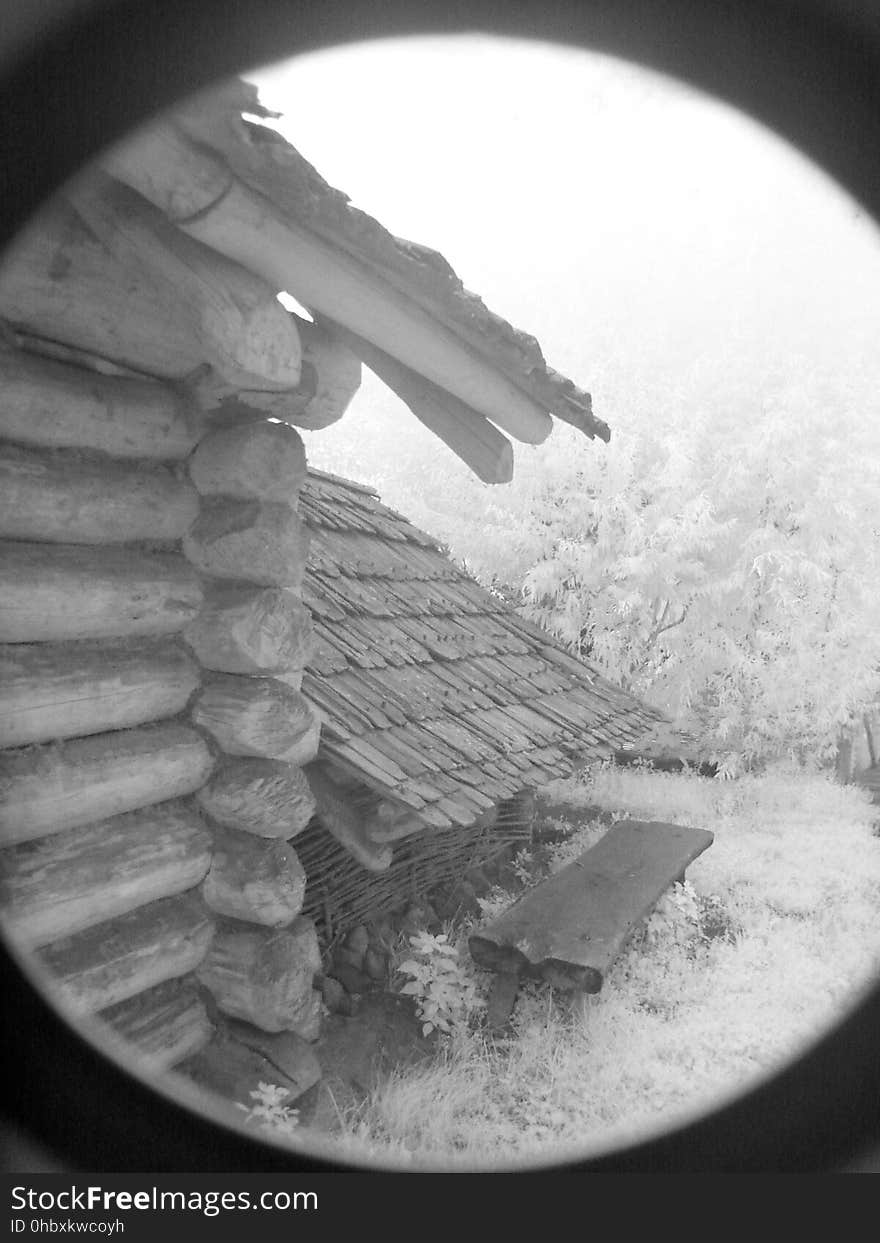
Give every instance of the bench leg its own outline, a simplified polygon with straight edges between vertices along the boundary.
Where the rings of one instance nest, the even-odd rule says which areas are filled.
[[[579,989],[571,993],[570,1009],[573,1017],[579,1024],[583,1023],[587,1021],[591,1004],[591,998],[596,995]]]
[[[518,992],[519,982],[519,975],[514,972],[500,972],[495,974],[490,990],[487,1007],[487,1025],[490,1031],[499,1031],[507,1025],[511,1016]]]

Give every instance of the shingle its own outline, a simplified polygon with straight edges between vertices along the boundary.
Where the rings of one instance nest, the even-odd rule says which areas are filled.
[[[645,732],[662,716],[608,681],[446,558],[435,540],[386,507],[366,488],[311,471],[302,490],[300,513],[312,530],[313,542],[302,597],[313,613],[317,645],[302,686],[323,719],[322,748],[334,762],[381,794],[416,809],[434,828],[470,824],[488,807],[522,789],[570,772],[575,762],[608,753]]]

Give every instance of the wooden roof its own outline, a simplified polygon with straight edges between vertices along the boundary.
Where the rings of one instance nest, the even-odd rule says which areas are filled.
[[[313,616],[318,648],[305,673],[302,688],[322,719],[321,757],[386,797],[407,805],[436,827],[472,823],[486,809],[521,790],[570,773],[577,762],[610,754],[634,742],[663,716],[612,684],[456,566],[434,539],[382,504],[372,489],[311,470],[300,496],[300,512],[311,533],[310,555],[302,595]]]
[[[590,394],[546,364],[538,341],[490,310],[477,295],[467,290],[443,256],[430,248],[394,236],[370,215],[352,206],[347,194],[330,186],[316,170],[278,131],[247,118],[277,117],[260,104],[256,87],[236,79],[187,103],[173,114],[174,126],[199,150],[220,158],[239,181],[270,201],[280,213],[351,256],[410,299],[498,370],[547,412],[577,427],[588,436],[609,440],[609,427],[593,415]]]

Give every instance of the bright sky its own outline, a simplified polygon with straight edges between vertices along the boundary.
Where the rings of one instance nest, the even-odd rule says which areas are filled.
[[[489,306],[539,338],[550,363],[590,388],[594,359],[622,349],[631,361],[722,354],[740,334],[789,334],[800,348],[854,333],[872,343],[880,309],[880,245],[872,223],[827,179],[781,141],[730,109],[658,75],[593,53],[482,36],[383,41],[315,54],[247,76],[259,85],[264,103],[286,114],[277,125],[325,178],[394,232],[440,250]]]

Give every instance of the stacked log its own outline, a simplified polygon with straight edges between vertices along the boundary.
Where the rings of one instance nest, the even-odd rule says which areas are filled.
[[[198,891],[191,889],[177,896],[166,897],[83,931],[57,939],[40,951],[38,957],[53,976],[69,1004],[88,1014],[100,1011],[158,985],[166,978],[178,978],[191,973],[202,961],[213,934],[213,921]]]
[[[142,1068],[155,1071],[167,1070],[202,1049],[211,1039],[214,1030],[196,986],[191,976],[170,980],[100,1012],[100,1017],[123,1039],[124,1045],[135,1045],[138,1049]]]
[[[318,1035],[320,1004],[313,980],[321,962],[313,923],[301,916],[306,878],[291,842],[310,820],[315,804],[300,766],[315,758],[320,730],[308,702],[293,686],[311,652],[311,621],[299,595],[307,551],[307,532],[297,513],[298,495],[306,474],[305,451],[299,434],[287,423],[251,420],[218,428],[201,441],[189,461],[189,476],[200,496],[200,513],[183,543],[185,554],[205,578],[204,607],[186,630],[188,640],[206,671],[191,708],[191,719],[220,755],[216,770],[197,798],[215,836],[212,863],[202,888],[205,901],[222,923],[197,973],[221,1013],[267,1032],[291,1032],[311,1041]]]
[[[210,1038],[212,1026],[194,975],[212,940],[214,919],[199,890],[211,863],[212,840],[193,796],[213,772],[211,744],[184,717],[202,679],[201,667],[182,636],[201,608],[205,591],[199,575],[181,554],[182,539],[198,514],[198,497],[184,463],[206,427],[182,391],[155,379],[105,373],[101,361],[75,352],[76,364],[18,347],[14,335],[0,350],[0,884],[3,921],[14,938],[34,951],[66,1002],[80,1012],[98,1014],[158,1068],[191,1056]],[[0,304],[11,286],[0,279]]]
[[[223,1049],[234,1039],[261,1051],[268,1040],[314,1040],[320,1021],[318,936],[302,910],[306,878],[292,843],[314,814],[315,800],[302,767],[316,755],[320,726],[299,689],[311,648],[311,622],[300,592],[308,534],[296,511],[307,464],[302,440],[290,424],[322,428],[340,417],[360,383],[360,363],[332,331],[284,311],[272,285],[179,228],[172,212],[103,172],[65,191],[34,223],[0,268],[0,911],[11,935],[33,950],[70,1006],[101,1017],[159,1068],[192,1061],[223,1019]],[[224,187],[203,183],[210,202]]]
[[[271,648],[280,668],[301,651],[309,620],[278,591],[242,597],[207,590],[204,576],[183,554],[183,542],[200,516],[200,495],[185,463],[215,420],[209,408],[217,394],[245,388],[284,397],[301,385],[301,350],[296,327],[267,284],[172,229],[148,203],[105,178],[94,178],[46,211],[6,260],[0,278],[0,313],[6,322],[0,353],[0,875],[3,919],[14,938],[34,949],[68,1003],[101,1016],[161,1067],[191,1056],[211,1035],[208,1007],[195,975],[213,937],[215,919],[200,890],[212,862],[213,840],[195,796],[215,768],[215,745],[186,718],[216,643],[217,615],[234,616],[232,645],[243,667],[257,666]],[[297,894],[301,875],[291,866],[285,898]],[[187,629],[201,615],[207,619],[191,645]]]

